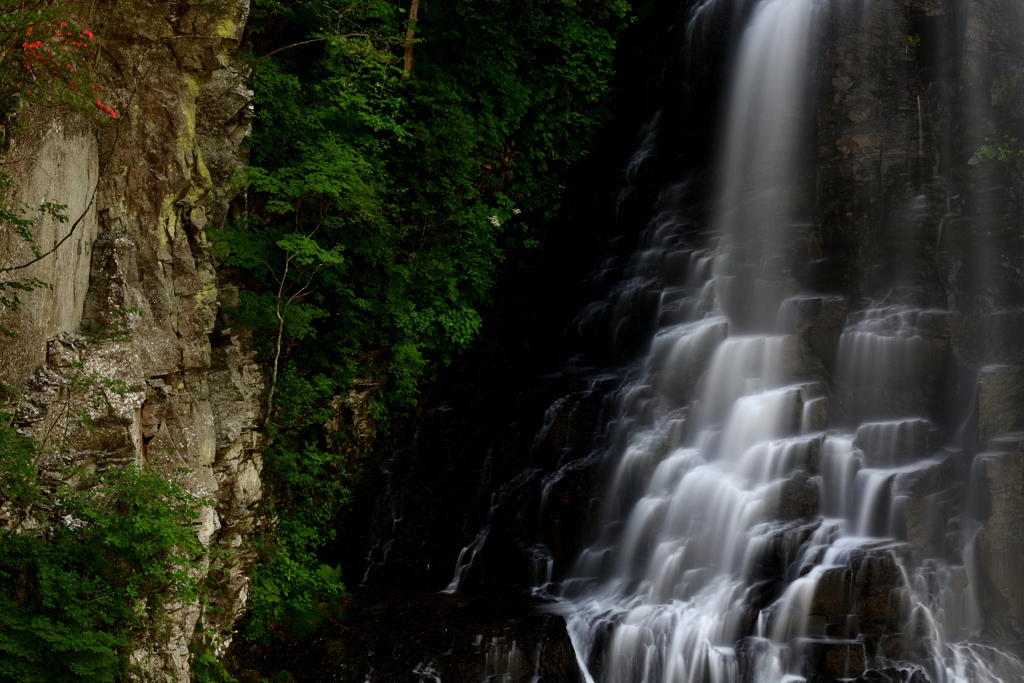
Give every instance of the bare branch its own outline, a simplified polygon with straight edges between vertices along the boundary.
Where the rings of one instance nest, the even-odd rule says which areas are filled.
[[[326,37],[322,37],[299,42],[275,49],[262,56],[250,65],[250,68],[253,69],[258,65],[267,59],[279,53],[292,48],[318,43],[326,42],[330,39]]]
[[[275,307],[275,313],[278,320],[278,327],[275,345],[275,354],[272,372],[271,384],[268,393],[266,410],[263,425],[265,430],[270,421],[273,405],[273,397],[276,387],[282,344],[284,320],[281,304],[284,286],[293,255],[289,254],[285,260],[285,264],[278,290]]]

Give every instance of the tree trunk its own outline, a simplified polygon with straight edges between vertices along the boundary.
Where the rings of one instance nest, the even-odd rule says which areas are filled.
[[[411,76],[413,68],[413,44],[415,33],[415,27],[417,22],[418,14],[419,0],[411,0],[407,30],[404,44],[405,46],[402,81],[408,81]]]

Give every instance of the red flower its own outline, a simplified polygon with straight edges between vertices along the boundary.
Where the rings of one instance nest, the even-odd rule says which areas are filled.
[[[114,119],[120,118],[116,111],[107,105],[103,103],[98,98],[95,102],[98,109],[109,116]]]

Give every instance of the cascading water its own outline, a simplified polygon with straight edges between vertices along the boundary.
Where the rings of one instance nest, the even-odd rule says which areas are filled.
[[[570,467],[598,474],[597,499],[589,508],[593,535],[570,568],[556,566],[556,546],[516,538],[532,579],[532,594],[564,617],[580,669],[588,683],[825,683],[988,683],[1024,681],[1024,665],[1014,653],[1014,619],[1024,624],[1024,594],[1018,616],[993,581],[994,536],[1017,539],[1011,515],[994,532],[982,523],[993,505],[974,489],[1024,461],[1024,434],[986,434],[987,446],[973,442],[980,407],[954,409],[939,399],[941,382],[972,382],[950,368],[956,314],[949,282],[935,286],[939,246],[964,241],[945,179],[926,179],[925,102],[909,90],[899,96],[906,125],[902,149],[881,135],[873,148],[875,73],[827,74],[832,101],[849,98],[842,115],[857,129],[831,151],[845,163],[854,152],[878,161],[858,166],[850,185],[859,196],[880,190],[878,227],[861,222],[864,243],[881,234],[886,245],[867,250],[858,288],[831,285],[832,296],[802,293],[810,250],[813,203],[806,187],[829,177],[820,168],[808,183],[807,161],[814,158],[812,72],[859,51],[890,62],[877,28],[897,0],[702,0],[682,13],[680,60],[688,77],[701,73],[701,51],[726,42],[736,53],[724,119],[709,218],[691,204],[704,178],[665,183],[629,263],[606,261],[593,280],[602,297],[581,311],[574,330],[582,340],[598,329],[611,350],[592,354],[603,359],[641,358],[590,382],[617,387],[607,395],[593,453],[549,473],[529,468],[517,480],[541,480],[540,527],[553,489]],[[620,211],[657,163],[672,111],[668,106],[647,119],[625,172],[628,185],[618,196]],[[490,521],[461,553],[448,593],[459,592],[478,554],[493,537]],[[815,59],[827,17],[847,22],[829,58]],[[552,404],[534,446],[546,439],[570,400]],[[825,211],[854,213],[852,199],[834,190]],[[941,241],[921,227],[934,206],[939,204]],[[951,273],[973,272],[989,296],[994,274],[950,268]],[[898,202],[884,192],[903,176]],[[732,21],[735,36],[725,39],[715,32]],[[912,51],[900,43],[894,52],[910,63]],[[498,494],[490,513],[495,519],[504,498]]]
[[[946,314],[892,297],[850,315],[838,342],[836,390],[791,328],[803,311],[835,305],[829,298],[799,296],[786,267],[786,252],[801,224],[793,187],[800,170],[809,71],[820,8],[815,0],[760,0],[742,34],[729,103],[710,245],[694,235],[671,199],[681,193],[668,188],[612,301],[615,320],[628,321],[657,285],[657,331],[645,360],[630,368],[604,433],[605,487],[601,494],[603,531],[581,554],[554,597],[567,622],[580,667],[589,682],[770,683],[856,679],[869,667],[885,680],[972,683],[1024,680],[1022,662],[993,647],[967,642],[981,628],[970,562],[925,558],[950,535],[935,513],[950,505],[955,449],[937,447],[944,435],[922,413],[913,393],[944,356],[938,333]],[[844,431],[827,430],[829,404],[845,406],[848,420],[891,416]],[[685,36],[695,41],[718,3],[708,1],[691,13]],[[647,125],[630,177],[650,154],[660,115]],[[548,563],[542,592],[553,584]],[[918,148],[923,147],[918,99]]]

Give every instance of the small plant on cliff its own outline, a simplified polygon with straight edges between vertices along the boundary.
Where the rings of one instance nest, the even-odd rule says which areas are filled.
[[[33,237],[33,230],[41,218],[48,216],[60,224],[66,223],[69,219],[65,213],[67,206],[45,201],[36,207],[33,218],[33,208],[23,203],[19,208],[11,207],[6,199],[11,183],[9,176],[0,170],[0,225],[12,230],[29,249],[34,258],[40,258],[43,253]],[[0,269],[0,308],[17,312],[21,303],[19,295],[50,286],[35,277],[9,277],[7,273],[8,269]],[[0,325],[0,334],[7,336],[14,336],[13,332]]]
[[[979,159],[992,159],[1004,163],[1008,163],[1024,157],[1024,147],[1016,137],[1007,134],[1000,140],[990,138],[986,138],[986,144],[982,146],[977,150],[976,155]]]

